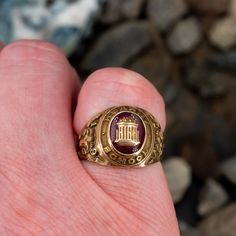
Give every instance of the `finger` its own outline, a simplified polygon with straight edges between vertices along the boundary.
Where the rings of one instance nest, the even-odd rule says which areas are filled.
[[[75,153],[72,123],[72,99],[78,96],[78,79],[63,55],[56,47],[46,42],[26,40],[22,40],[13,43],[3,48],[0,55],[0,125],[0,154],[1,168],[14,168],[18,171],[29,173],[40,172],[42,176],[51,173],[49,170],[61,166],[69,168],[70,157]]]
[[[175,214],[172,202],[163,172],[161,164],[157,163],[142,169],[123,169],[99,166],[95,164],[84,161],[83,164],[91,176],[104,190],[124,207],[132,212],[137,216],[156,229],[157,235],[179,235]],[[90,119],[96,114],[111,106],[128,105],[141,107],[153,114],[160,122],[162,129],[165,127],[165,112],[163,99],[153,86],[145,79],[140,75],[125,69],[113,68],[109,68],[100,70],[94,73],[85,81],[78,98],[78,103],[75,114],[74,123],[75,130],[78,134],[89,119]]]

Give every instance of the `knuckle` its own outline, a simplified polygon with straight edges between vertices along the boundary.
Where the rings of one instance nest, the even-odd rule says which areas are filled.
[[[148,111],[152,114],[158,119],[161,125],[164,130],[165,124],[165,103],[163,98],[154,85],[148,80],[140,74],[136,72],[127,69],[121,68],[105,68],[96,71],[92,74],[89,77],[86,84],[91,89],[92,87],[97,90],[98,90],[103,100],[108,98],[111,100],[106,104],[113,105],[124,103],[128,105],[134,106],[138,106]],[[104,86],[105,83],[108,86]],[[109,87],[109,90],[106,88]],[[122,96],[119,95],[122,94]]]
[[[20,76],[21,80],[28,81],[30,77],[32,81],[38,80],[42,81],[47,80],[51,80],[57,77],[54,75],[60,75],[60,78],[68,78],[70,75],[69,64],[61,51],[57,47],[50,43],[44,41],[36,40],[19,40],[9,44],[1,51],[0,58],[0,70],[2,75],[2,79],[6,77],[11,77]]]
[[[51,60],[52,59],[58,60],[57,58],[61,59],[63,55],[59,49],[57,47],[50,43],[44,41],[36,40],[19,40],[14,42],[13,42],[8,45],[4,47],[0,55],[0,59],[6,60],[10,60],[14,63],[15,62],[28,60],[40,59],[45,58],[45,61],[47,58]]]

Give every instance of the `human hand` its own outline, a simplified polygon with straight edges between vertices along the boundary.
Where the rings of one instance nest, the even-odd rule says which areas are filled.
[[[0,199],[0,235],[17,235],[21,236],[36,235],[90,235],[139,235],[177,236],[179,233],[173,206],[161,165],[157,163],[141,169],[123,169],[101,166],[78,159],[74,140],[73,127],[77,135],[92,116],[105,109],[112,106],[125,105],[137,106],[145,109],[155,115],[164,130],[165,124],[165,116],[164,103],[160,95],[151,84],[140,75],[124,69],[110,68],[97,71],[90,75],[80,90],[79,79],[63,55],[55,46],[42,41],[22,40],[11,44],[2,49],[0,53]]]

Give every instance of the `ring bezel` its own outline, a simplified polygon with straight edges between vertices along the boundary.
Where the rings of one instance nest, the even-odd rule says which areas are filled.
[[[145,111],[139,108],[130,107],[126,106],[116,107],[110,109],[104,113],[99,122],[99,125],[97,131],[97,139],[98,137],[97,143],[100,144],[100,148],[102,152],[106,157],[113,165],[130,166],[134,166],[138,165],[139,166],[143,164],[152,152],[154,148],[154,135],[152,126],[150,122],[150,119],[146,116]],[[138,116],[142,122],[145,130],[145,137],[142,145],[137,152],[131,154],[127,154],[119,152],[113,145],[111,141],[110,134],[111,123],[116,116],[124,112],[129,112],[134,114]]]

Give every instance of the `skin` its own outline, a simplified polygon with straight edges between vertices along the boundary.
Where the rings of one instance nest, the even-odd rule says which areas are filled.
[[[39,236],[58,235],[143,235],[178,236],[179,234],[175,213],[161,164],[157,163],[145,168],[137,169],[123,169],[99,166],[95,164],[79,160],[76,151],[74,140],[74,132],[78,134],[89,119],[97,113],[111,106],[124,105],[139,106],[152,113],[160,122],[163,130],[165,126],[165,109],[162,97],[147,80],[137,73],[122,68],[109,68],[99,70],[90,75],[81,88],[76,74],[60,51],[54,46],[43,41],[21,40],[4,47],[0,44],[0,111],[0,235],[14,235],[21,236],[35,235]]]

